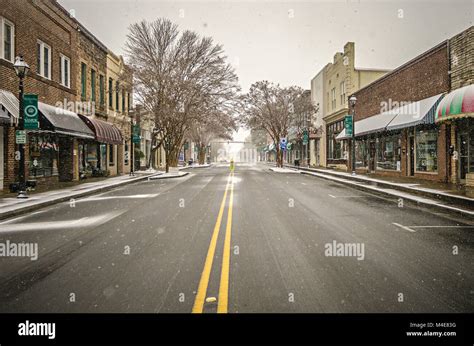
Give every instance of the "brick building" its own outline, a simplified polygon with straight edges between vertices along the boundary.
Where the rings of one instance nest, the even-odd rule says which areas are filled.
[[[472,26],[449,40],[450,75],[450,93],[446,95],[437,108],[435,116],[435,122],[441,127],[445,126],[447,130],[447,147],[450,148],[447,162],[448,164],[448,173],[450,181],[457,184],[466,184],[467,186],[474,187],[474,71],[474,27]]]
[[[117,57],[55,0],[39,0],[29,1],[1,0],[0,15],[0,108],[0,191],[18,179],[18,160],[16,156],[15,131],[18,120],[18,96],[19,80],[14,71],[13,64],[16,56],[22,55],[31,69],[24,81],[25,93],[38,95],[39,105],[39,130],[27,130],[28,138],[25,148],[25,176],[42,184],[53,184],[59,181],[73,181],[89,175],[123,174],[128,172],[125,152],[128,145],[123,139],[130,136],[128,112],[132,103],[132,79],[129,73],[120,91],[121,102],[117,97],[113,102],[122,106],[113,106],[108,100],[110,94],[116,95],[117,91],[107,89],[110,56],[115,56],[120,71],[128,70],[122,59]]]
[[[458,47],[467,47],[466,32],[472,31],[472,28],[448,40],[444,41],[363,88],[353,94],[357,99],[355,107],[356,171],[384,175],[411,177],[445,182],[452,181],[452,166],[450,156],[450,151],[452,128],[448,121],[435,124],[435,112],[445,96],[452,88],[453,76],[456,81],[457,85],[466,85],[471,73],[466,65],[471,61],[465,48],[457,56],[458,72],[454,72],[452,58],[453,50],[452,43],[464,36],[464,42]],[[344,131],[337,137],[339,140],[348,138]],[[350,141],[347,141],[349,150],[351,152]]]
[[[11,119],[10,124],[2,127],[3,177],[3,187],[17,180],[18,173],[18,162],[15,158],[15,124],[18,118],[18,89],[19,81],[13,69],[14,58],[18,55],[23,55],[26,62],[31,68],[24,82],[25,93],[38,94],[40,115],[39,113],[40,130],[29,132],[25,152],[26,163],[25,168],[26,177],[35,178],[41,182],[52,183],[62,180],[72,180],[71,160],[73,153],[72,139],[78,136],[90,137],[92,135],[77,116],[69,113],[63,115],[59,110],[50,107],[61,101],[73,102],[76,98],[76,90],[70,81],[77,77],[77,68],[68,62],[76,60],[77,32],[68,14],[61,11],[56,2],[52,0],[34,1],[26,1],[2,0],[0,14],[2,41],[0,49],[0,90],[2,90],[1,108]],[[68,121],[62,121],[67,116]]]

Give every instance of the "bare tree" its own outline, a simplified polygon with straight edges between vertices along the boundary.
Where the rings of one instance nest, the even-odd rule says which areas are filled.
[[[238,90],[237,77],[232,67],[227,63],[222,46],[214,43],[212,39],[207,37],[201,38],[196,33],[189,31],[179,32],[178,27],[167,19],[158,19],[150,23],[143,21],[130,26],[126,47],[126,51],[134,76],[135,94],[146,110],[154,116],[154,129],[152,135],[152,152],[163,145],[166,155],[166,171],[178,165],[178,156],[186,133],[192,124],[201,123],[206,116],[208,110],[219,109],[227,102],[236,97]]]
[[[204,164],[205,160],[206,152],[208,146],[213,139],[217,139],[232,140],[232,132],[237,130],[236,122],[235,121],[230,114],[220,111],[206,113],[207,117],[201,121],[194,124],[189,131],[190,137],[197,146],[198,148],[198,160],[199,164]]]
[[[282,88],[279,84],[275,84],[268,81],[258,81],[252,85],[248,93],[242,96],[241,101],[242,101],[241,122],[249,128],[257,130],[262,129],[266,131],[273,141],[276,150],[278,167],[283,167],[283,153],[280,148],[279,143],[281,138],[286,138],[290,127],[296,124],[299,118],[297,114],[314,114],[314,107],[308,97],[305,97],[305,90],[296,86]]]

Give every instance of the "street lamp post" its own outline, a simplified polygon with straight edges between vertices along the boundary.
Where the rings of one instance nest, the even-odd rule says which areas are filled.
[[[14,65],[15,72],[19,79],[19,117],[18,130],[24,131],[24,125],[23,102],[24,89],[23,80],[27,74],[29,69],[29,65],[25,62],[22,55],[16,57]],[[18,146],[18,150],[20,158],[19,165],[19,182],[18,193],[17,198],[29,198],[26,191],[25,172],[25,151],[24,144],[20,143]]]
[[[357,100],[356,96],[352,95],[349,99],[349,101],[352,111],[352,128],[351,153],[351,157],[352,175],[356,175],[356,171],[355,152],[355,107]]]
[[[134,117],[131,113],[130,118],[130,127],[131,125],[130,132],[130,174],[128,175],[133,176],[134,176]]]

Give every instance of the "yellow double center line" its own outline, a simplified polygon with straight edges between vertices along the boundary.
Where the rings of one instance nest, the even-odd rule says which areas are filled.
[[[228,192],[230,188],[230,195],[227,220],[225,237],[224,242],[224,248],[221,272],[219,291],[217,313],[227,313],[228,309],[228,296],[229,280],[230,258],[231,233],[232,225],[233,193],[233,178],[234,174],[233,172],[229,174],[223,198],[220,207],[217,219],[214,228],[200,281],[192,312],[195,313],[202,313],[203,311],[205,301],[211,272],[216,249],[218,236],[220,231],[223,216]]]

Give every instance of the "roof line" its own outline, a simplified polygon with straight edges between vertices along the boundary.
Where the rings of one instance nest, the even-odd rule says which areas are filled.
[[[59,0],[53,0],[53,3],[77,25],[79,30],[87,37],[91,39],[96,45],[107,53],[108,49],[106,45],[104,44],[81,23],[74,17],[71,16],[69,11],[61,5],[58,1]]]
[[[436,52],[445,46],[447,47],[448,40],[446,39],[437,45],[411,59],[407,62],[394,69],[381,77],[354,92],[352,95],[357,94],[361,91],[369,88],[383,81],[392,76],[409,67],[418,61],[427,57],[432,54]]]

